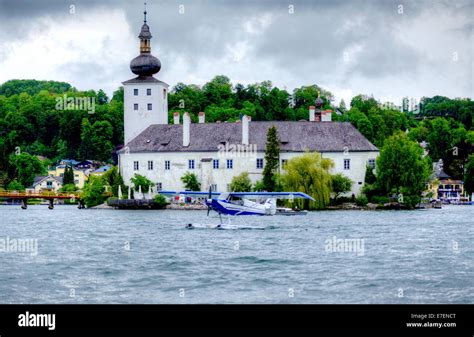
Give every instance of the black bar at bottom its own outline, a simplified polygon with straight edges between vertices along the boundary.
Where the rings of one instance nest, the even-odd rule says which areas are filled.
[[[404,335],[425,336],[474,336],[473,305],[467,305],[0,305],[0,336],[35,335],[63,335],[75,333],[114,332],[166,331],[193,330],[197,331],[208,330],[221,330],[225,331],[252,330],[256,328],[272,331],[288,330],[316,332],[320,331],[373,332],[398,332]],[[54,314],[54,327],[52,316],[47,314]]]

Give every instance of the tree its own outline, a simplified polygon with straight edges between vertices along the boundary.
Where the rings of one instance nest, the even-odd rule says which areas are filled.
[[[425,189],[431,173],[431,162],[429,157],[424,157],[424,152],[419,144],[410,140],[405,132],[397,132],[386,140],[377,159],[376,173],[378,189],[386,193],[395,193],[399,195],[403,192],[403,198],[409,200],[405,197],[413,196],[415,199],[411,201],[409,206],[416,204],[416,199],[420,198],[421,194]]]
[[[72,167],[68,165],[66,165],[63,176],[63,185],[67,185],[70,184],[74,185],[74,173]]]
[[[464,188],[468,194],[472,194],[474,191],[474,154],[471,154],[468,159],[468,160],[467,164],[465,168],[464,181]]]
[[[7,189],[10,190],[21,191],[25,189],[25,188],[18,180],[14,179],[8,185]]]
[[[365,184],[374,184],[376,181],[376,177],[374,173],[374,168],[371,168],[373,167],[367,165],[366,167],[366,171],[364,181]]]
[[[153,200],[155,205],[159,208],[164,208],[169,204],[165,197],[163,195],[159,194],[157,194],[154,198]]]
[[[36,157],[25,152],[17,155],[12,153],[9,160],[12,171],[13,171],[12,176],[17,179],[19,183],[25,187],[27,187],[33,184],[35,176],[39,174],[44,174],[45,170],[41,161]]]
[[[102,204],[105,201],[106,197],[104,194],[105,190],[104,181],[103,183],[102,177],[90,175],[83,189],[83,193],[82,193],[81,197],[85,204],[88,208]]]
[[[332,176],[332,191],[334,194],[334,199],[337,199],[340,195],[348,192],[351,191],[352,185],[353,183],[351,179],[340,173],[337,174]]]
[[[181,177],[181,181],[184,183],[185,189],[185,190],[190,191],[199,191],[201,190],[201,186],[195,173],[187,172]]]
[[[305,199],[305,208],[322,209],[328,205],[330,200],[331,186],[331,175],[329,171],[334,165],[331,159],[321,157],[319,153],[315,152],[313,153],[305,153],[304,155],[292,158],[286,163],[280,178],[285,191],[298,191],[303,192],[313,197],[316,200],[309,202]]]
[[[139,187],[141,186],[141,189],[142,193],[148,193],[151,187],[155,185],[154,183],[144,176],[137,174],[136,174],[130,179],[134,186],[134,191],[139,191]]]
[[[267,130],[267,138],[265,152],[265,166],[263,172],[263,184],[266,191],[271,192],[275,190],[276,185],[275,174],[277,173],[279,165],[280,151],[277,127],[273,126]]]
[[[73,184],[66,184],[62,186],[59,191],[62,192],[66,192],[64,193],[71,192],[75,192],[79,189]]]
[[[344,113],[348,110],[347,109],[344,99],[341,99],[339,106],[339,110],[343,113]]]
[[[248,172],[244,172],[239,175],[232,178],[232,180],[230,184],[230,190],[233,192],[247,192],[252,190],[252,185]]]
[[[453,147],[453,141],[450,124],[446,119],[442,118],[437,118],[431,121],[429,131],[427,138],[429,154],[433,161],[437,161],[446,157],[447,151]]]
[[[106,161],[110,160],[113,148],[112,142],[111,142],[113,135],[113,129],[111,124],[107,121],[96,121],[92,126],[92,142],[93,158],[100,161]]]
[[[119,186],[120,186],[122,193],[125,194],[128,188],[125,184],[123,180],[123,178],[118,170],[117,166],[114,166],[103,175],[103,179],[111,188],[113,196],[118,197],[118,192]]]

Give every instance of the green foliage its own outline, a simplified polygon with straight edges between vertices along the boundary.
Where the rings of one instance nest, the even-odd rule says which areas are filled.
[[[187,172],[180,178],[184,185],[186,191],[199,191],[201,190],[201,186],[195,173]]]
[[[113,195],[113,196],[118,197],[118,192],[119,186],[121,187],[122,195],[124,195],[128,193],[128,188],[124,183],[123,178],[118,170],[118,166],[113,166],[112,168],[105,173],[102,177],[102,178],[107,184],[107,185],[111,187],[111,191]]]
[[[84,203],[87,207],[91,207],[99,205],[105,202],[107,196],[104,196],[105,188],[103,180],[101,176],[96,176],[90,175],[83,189],[82,198]]]
[[[329,171],[334,165],[330,159],[324,158],[318,153],[308,153],[291,159],[286,164],[280,178],[285,191],[298,191],[303,192],[313,197],[316,200],[309,202],[305,199],[304,208],[323,209],[328,205],[330,200],[331,186],[331,175]],[[301,199],[294,202],[301,203]]]
[[[368,204],[368,200],[366,196],[365,195],[361,195],[359,196],[355,199],[356,205],[361,206],[366,206]]]
[[[351,102],[351,109],[344,114],[340,119],[349,121],[370,141],[380,148],[383,144],[385,139],[394,133],[400,130],[406,130],[409,125],[409,121],[407,115],[397,110],[386,109],[382,109],[374,98],[370,97],[366,97],[362,95],[358,95],[353,98]]]
[[[63,177],[63,185],[67,185],[70,184],[74,185],[74,175],[73,168],[68,165],[66,165]]]
[[[278,170],[279,165],[280,151],[278,135],[277,128],[273,126],[267,130],[267,138],[265,152],[265,164],[263,172],[263,181],[264,189],[269,192],[275,191],[276,184],[275,177],[274,177]]]
[[[72,89],[70,84],[64,82],[48,81],[26,80],[9,80],[0,86],[0,95],[4,95],[8,97],[14,95],[18,95],[22,93],[26,93],[30,95],[35,95],[44,90],[51,93],[63,93],[71,90]]]
[[[376,177],[374,173],[374,168],[371,167],[367,165],[366,167],[365,178],[364,180],[365,184],[374,184],[376,181]]]
[[[386,196],[374,196],[373,198],[372,196],[371,202],[374,203],[381,205],[383,205],[389,202],[389,198]]]
[[[352,185],[353,183],[351,179],[340,173],[339,173],[335,175],[332,175],[331,180],[332,178],[332,191],[334,194],[334,199],[337,199],[340,195],[348,192],[351,191]]]
[[[377,184],[380,190],[386,193],[402,193],[405,195],[420,195],[425,188],[431,173],[431,162],[428,157],[423,157],[423,150],[417,143],[410,140],[404,132],[398,132],[386,140],[377,160]]]
[[[470,154],[465,170],[464,181],[464,187],[466,191],[468,194],[472,194],[474,191],[474,154]]]
[[[154,183],[144,176],[142,175],[136,174],[130,179],[134,186],[134,191],[139,191],[139,187],[141,186],[141,189],[142,193],[148,193],[150,188],[151,187],[155,185]]]
[[[232,178],[232,180],[230,184],[230,190],[233,192],[247,192],[252,190],[252,185],[248,172],[244,172],[239,175]]]
[[[96,121],[92,126],[87,118],[83,118],[81,125],[81,139],[82,141],[79,149],[80,159],[83,160],[90,158],[101,161],[106,161],[110,159],[113,147],[113,146],[110,140],[112,138],[113,130],[111,124],[107,121]]]
[[[154,198],[154,204],[160,208],[165,208],[168,203],[166,199],[163,195],[159,194],[157,194]]]
[[[25,188],[18,180],[14,179],[8,184],[7,189],[10,190],[21,191],[25,190]]]
[[[10,177],[13,177],[17,179],[19,183],[25,187],[27,187],[33,184],[35,176],[41,174],[45,174],[45,169],[41,161],[35,156],[29,154],[24,152],[17,155],[12,153],[9,160],[11,171]]]
[[[256,192],[261,192],[265,190],[265,187],[262,180],[258,180],[258,182],[257,180],[253,187],[253,191]]]
[[[73,184],[68,183],[70,184],[65,184],[60,188],[59,192],[65,192],[63,193],[72,192],[76,192],[78,189],[79,188],[72,183]]]

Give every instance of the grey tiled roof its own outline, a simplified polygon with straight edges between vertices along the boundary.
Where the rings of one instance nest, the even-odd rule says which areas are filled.
[[[281,152],[303,152],[307,150],[322,152],[344,152],[346,147],[350,151],[378,151],[378,149],[363,136],[352,124],[345,122],[273,121],[274,122],[252,121],[249,125],[249,144],[257,144],[257,151],[264,151],[265,147],[267,130],[274,124],[277,128],[281,143],[280,148]],[[219,144],[240,144],[242,140],[241,123],[192,123],[190,129],[190,144],[187,148],[182,146],[182,125],[167,124],[161,125],[151,125],[127,144],[129,152],[150,152],[217,151]]]

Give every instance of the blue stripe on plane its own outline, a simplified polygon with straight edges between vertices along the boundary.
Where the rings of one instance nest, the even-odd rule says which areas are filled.
[[[238,214],[239,215],[262,215],[264,214],[251,212],[248,211],[234,210],[226,208],[220,204],[218,200],[217,199],[213,199],[212,202],[212,207],[216,212],[224,214],[234,215]]]

